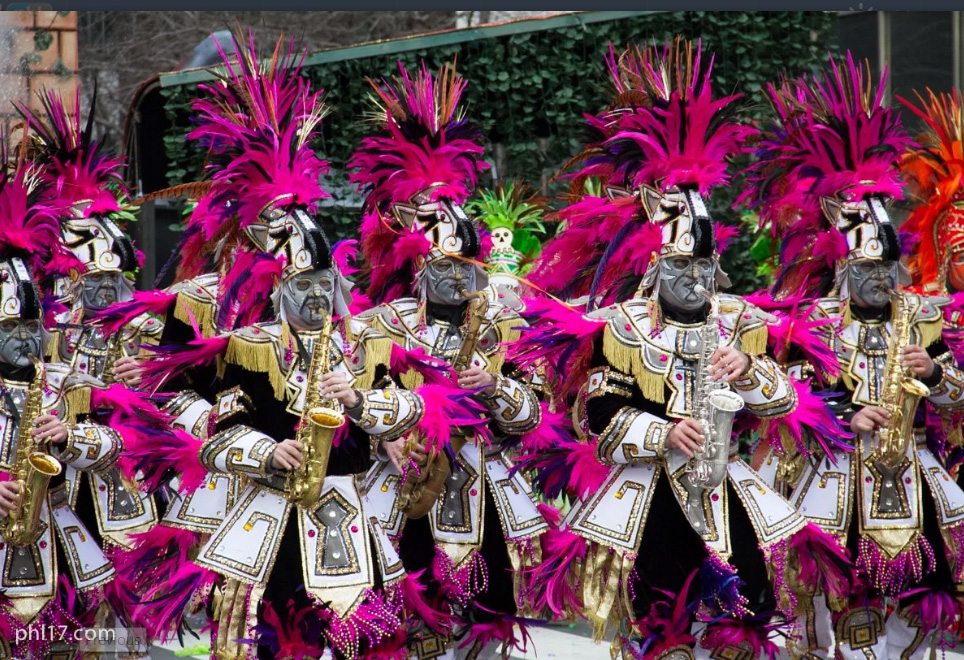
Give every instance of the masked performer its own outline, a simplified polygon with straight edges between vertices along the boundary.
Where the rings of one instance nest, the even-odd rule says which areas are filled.
[[[433,569],[432,590],[442,592],[463,609],[463,623],[471,624],[457,651],[477,653],[490,642],[513,640],[516,597],[511,571],[534,560],[539,546],[533,542],[547,527],[522,476],[511,474],[512,464],[500,446],[503,440],[532,432],[541,424],[541,407],[526,378],[505,360],[504,344],[517,336],[521,318],[500,303],[500,294],[481,295],[487,284],[482,260],[484,248],[478,227],[461,209],[483,167],[479,130],[461,115],[460,97],[465,83],[448,64],[434,76],[424,65],[412,75],[403,68],[393,81],[373,85],[378,101],[379,134],[365,139],[352,158],[353,180],[368,193],[361,233],[363,252],[371,267],[370,297],[378,306],[363,315],[371,325],[406,349],[422,351],[444,362],[457,383],[485,406],[484,418],[496,440],[491,446],[478,434],[455,429],[451,457],[433,447],[386,439],[379,448],[380,460],[367,479],[368,496],[387,531],[396,539],[406,570]],[[437,655],[447,641],[424,635],[412,643],[418,656]],[[408,387],[416,386],[418,379],[407,377],[402,382]]]
[[[959,367],[964,359],[964,312],[962,308],[964,285],[964,190],[961,185],[964,163],[960,157],[964,145],[964,101],[959,91],[937,94],[928,90],[926,98],[919,95],[916,103],[899,99],[924,122],[924,129],[917,137],[918,145],[909,146],[901,160],[901,168],[910,184],[911,198],[920,201],[900,228],[901,241],[913,249],[906,249],[912,282],[910,289],[918,294],[950,296],[952,302],[943,308],[945,326],[942,337],[954,355]],[[950,470],[957,469],[958,484],[964,484],[959,466],[964,456],[961,449],[961,426],[964,416],[949,410],[927,405],[928,442],[932,449],[945,460],[945,466]]]
[[[831,63],[821,76],[787,81],[768,92],[780,123],[763,138],[750,189],[782,239],[781,266],[773,293],[776,300],[814,302],[810,316],[835,321],[818,335],[835,353],[839,378],[830,378],[830,404],[857,436],[854,453],[835,451],[822,462],[802,461],[790,482],[791,500],[810,519],[846,542],[856,561],[862,584],[842,614],[830,617],[820,598],[807,618],[798,654],[826,654],[834,633],[838,657],[920,658],[941,630],[952,625],[960,610],[953,595],[959,580],[964,495],[930,451],[916,415],[922,398],[941,409],[959,409],[963,402],[962,376],[942,339],[942,299],[928,298],[898,290],[905,279],[897,236],[886,209],[888,201],[902,196],[898,158],[908,143],[897,114],[882,106],[883,79],[875,92],[868,69],[857,65],[848,54],[846,64]]]
[[[586,315],[536,328],[524,341],[523,351],[552,360],[556,350],[555,372],[565,375],[587,354],[588,365],[576,422],[585,429],[594,457],[574,447],[578,462],[568,464],[573,479],[595,458],[605,466],[600,480],[584,491],[564,522],[571,539],[539,567],[551,609],[580,606],[602,636],[610,620],[624,627],[614,643],[624,657],[757,657],[777,650],[768,637],[774,608],[791,617],[800,593],[837,579],[846,590],[847,568],[842,548],[806,520],[739,458],[731,430],[734,414],[742,408],[770,424],[772,433],[820,422],[813,413],[822,407],[802,384],[791,381],[766,354],[768,315],[738,297],[717,292],[728,281],[719,264],[714,227],[705,195],[728,180],[726,157],[740,153],[749,130],[733,121],[733,97],[713,99],[710,84],[710,67],[696,46],[678,39],[670,44],[610,53],[608,63],[618,95],[613,107],[591,120],[601,140],[588,146],[581,176],[603,176],[612,199],[581,200],[568,210],[575,220],[545,247],[544,255],[587,283],[590,306],[606,305]],[[591,231],[604,243],[567,251],[572,230],[581,238]],[[559,583],[567,566],[580,594],[566,597]],[[599,211],[596,221],[608,227],[585,227],[587,206]],[[701,622],[690,630],[694,611]],[[582,343],[567,347],[566,336]]]
[[[84,524],[77,509],[82,473],[99,476],[110,471],[122,450],[120,435],[110,428],[87,421],[93,390],[104,385],[82,374],[72,374],[66,364],[43,364],[45,336],[40,289],[34,280],[65,274],[55,268],[69,260],[59,241],[58,208],[35,202],[37,175],[19,160],[16,168],[3,172],[0,188],[0,292],[0,368],[2,399],[2,482],[0,486],[0,507],[4,516],[0,551],[2,601],[0,655],[7,657],[44,657],[47,652],[72,654],[76,649],[75,630],[103,624],[107,608],[104,593],[115,573],[96,536]]]
[[[89,375],[107,383],[115,381],[136,387],[139,382],[139,368],[136,356],[142,343],[157,344],[163,323],[152,314],[143,314],[110,337],[91,323],[95,315],[114,303],[130,300],[134,292],[128,276],[138,267],[137,255],[131,241],[116,223],[133,219],[120,169],[121,162],[107,154],[91,136],[93,112],[84,127],[81,122],[79,90],[71,111],[58,94],[48,91],[41,97],[43,113],[34,113],[24,106],[17,106],[31,132],[30,153],[34,164],[41,172],[38,196],[61,210],[61,241],[74,257],[74,277],[59,277],[53,287],[59,301],[69,309],[57,315],[50,346],[52,361],[65,363],[76,373]],[[100,539],[119,547],[129,546],[129,534],[145,531],[156,522],[154,501],[123,477],[116,466],[105,472],[91,474],[88,486],[81,484],[81,474],[77,475],[78,510],[89,524],[95,524]]]

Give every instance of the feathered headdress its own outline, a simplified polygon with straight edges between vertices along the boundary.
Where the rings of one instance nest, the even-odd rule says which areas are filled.
[[[246,41],[241,35],[233,35],[235,60],[219,48],[224,64],[216,83],[199,85],[204,95],[191,102],[197,125],[187,136],[208,149],[208,167],[211,185],[188,222],[190,240],[184,259],[191,260],[196,251],[209,249],[212,241],[224,243],[242,240],[242,231],[257,249],[283,260],[286,273],[331,265],[331,245],[315,215],[319,200],[329,197],[319,180],[328,170],[328,163],[317,156],[310,145],[328,111],[321,91],[314,90],[302,75],[301,66],[305,53],[280,37],[270,58],[261,63],[251,34]]]
[[[479,230],[460,208],[473,191],[480,175],[488,166],[483,160],[482,136],[479,127],[465,118],[460,99],[467,83],[456,72],[454,63],[445,65],[434,75],[423,62],[413,75],[399,62],[399,74],[391,80],[369,81],[373,89],[371,121],[380,129],[377,134],[365,138],[350,160],[351,180],[367,195],[361,229],[362,250],[371,268],[370,296],[375,303],[414,294],[414,276],[426,259],[449,254],[476,259],[483,250]]]
[[[714,99],[711,86],[712,58],[703,58],[701,46],[678,38],[661,45],[631,46],[618,54],[611,46],[606,60],[616,98],[602,114],[586,117],[594,140],[572,162],[581,166],[572,176],[577,186],[589,178],[601,178],[607,197],[586,195],[557,214],[567,228],[544,249],[544,257],[534,276],[551,291],[556,280],[575,282],[559,292],[568,296],[589,294],[593,299],[611,300],[628,274],[636,283],[660,255],[713,256],[717,251],[714,226],[701,196],[729,180],[728,158],[745,150],[744,143],[754,130],[735,120],[737,95]],[[561,265],[563,274],[550,274]]]
[[[27,142],[29,158],[36,163],[40,172],[38,194],[44,202],[57,208],[61,220],[62,240],[82,265],[80,271],[122,272],[136,270],[139,256],[130,240],[116,223],[136,220],[122,172],[122,160],[107,152],[92,136],[96,91],[91,102],[86,123],[82,122],[80,108],[80,91],[76,91],[71,108],[57,91],[46,90],[38,95],[42,109],[36,113],[23,103],[15,102],[15,106],[25,121],[29,135]]]
[[[477,196],[465,206],[468,213],[480,219],[492,235],[493,246],[487,261],[491,273],[524,274],[541,248],[540,235],[545,235],[546,230],[542,220],[544,208],[541,202],[532,195],[527,195],[526,186],[509,183],[492,190],[479,190]]]
[[[64,260],[60,250],[60,231],[56,207],[34,201],[34,192],[39,183],[36,168],[17,161],[15,166],[8,164],[6,156],[6,135],[0,135],[0,157],[3,163],[0,173],[0,319],[41,319],[41,298],[37,284],[41,279],[58,274],[55,269],[58,263],[62,264]]]
[[[912,194],[920,201],[901,227],[901,234],[907,236],[916,243],[916,249],[910,254],[908,262],[914,285],[926,292],[946,292],[946,269],[950,256],[964,247],[964,98],[959,90],[937,94],[928,89],[925,97],[917,93],[917,105],[900,97],[901,102],[925,123],[924,131],[916,137],[920,145],[911,147],[902,155],[901,166],[911,185]]]
[[[833,283],[835,267],[843,258],[898,260],[900,252],[896,234],[881,200],[902,197],[898,157],[909,143],[896,112],[883,106],[884,72],[875,91],[868,65],[858,66],[849,52],[842,66],[832,59],[822,75],[802,77],[768,86],[767,96],[777,119],[761,139],[756,162],[750,167],[748,187],[740,199],[759,209],[761,222],[770,223],[774,235],[781,237],[781,270],[774,288],[776,295],[793,293],[813,297],[826,295]]]

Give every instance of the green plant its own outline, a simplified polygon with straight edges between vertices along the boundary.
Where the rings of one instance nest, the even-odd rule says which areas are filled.
[[[504,36],[389,55],[342,61],[306,68],[305,73],[315,85],[328,90],[332,110],[314,147],[331,162],[337,190],[345,189],[345,165],[357,143],[371,130],[361,119],[369,89],[366,79],[393,75],[398,61],[410,66],[423,57],[432,68],[458,55],[459,69],[469,82],[465,97],[470,116],[480,123],[490,144],[500,143],[506,151],[500,178],[527,181],[537,190],[543,180],[550,181],[542,192],[551,199],[564,189],[564,182],[550,180],[562,164],[578,150],[583,113],[600,110],[608,99],[607,78],[602,61],[610,42],[618,46],[634,41],[663,40],[679,33],[690,38],[702,37],[704,48],[715,53],[715,86],[719,94],[743,93],[743,113],[749,121],[763,122],[767,115],[760,93],[765,83],[783,72],[795,74],[818,66],[832,46],[834,15],[822,12],[663,12],[573,27]],[[166,113],[177,128],[163,139],[170,164],[168,178],[171,185],[199,177],[204,156],[183,138],[188,129],[189,102],[197,90],[186,86],[165,89]],[[723,259],[737,292],[751,291],[765,283],[749,253],[752,237],[745,233],[733,243]],[[737,224],[740,212],[730,208],[743,184],[738,163],[733,183],[715,194],[711,204],[717,219]],[[358,225],[358,206],[325,205],[322,212],[331,216],[342,236],[353,235]]]

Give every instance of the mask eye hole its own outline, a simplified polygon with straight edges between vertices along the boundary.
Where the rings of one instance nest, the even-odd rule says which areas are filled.
[[[0,323],[0,330],[6,333],[11,333],[15,331],[19,322],[11,320],[6,320]]]
[[[32,334],[36,334],[40,332],[40,322],[36,320],[26,322],[25,326],[28,331]]]
[[[298,291],[302,291],[302,292],[310,290],[312,282],[308,279],[300,279],[295,282],[295,287]]]

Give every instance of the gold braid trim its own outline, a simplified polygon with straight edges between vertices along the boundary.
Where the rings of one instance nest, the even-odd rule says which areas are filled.
[[[178,292],[173,312],[174,318],[188,325],[197,324],[204,338],[208,338],[214,335],[215,305],[210,301],[200,301]]]
[[[651,371],[646,368],[643,359],[643,351],[641,347],[624,344],[617,339],[608,324],[603,334],[603,354],[609,364],[619,371],[633,375],[645,399],[658,403],[665,403],[665,393],[664,374]]]
[[[592,543],[586,557],[584,574],[582,582],[585,613],[593,626],[593,640],[599,643],[605,636],[610,621],[616,625],[625,620],[631,620],[635,618],[630,595],[629,582],[635,561],[635,555],[630,553],[623,554],[603,545]]]
[[[227,363],[234,364],[250,371],[266,373],[273,390],[274,397],[280,401],[285,401],[286,379],[282,371],[275,352],[273,341],[261,341],[255,342],[237,335],[231,335],[224,358]]]

